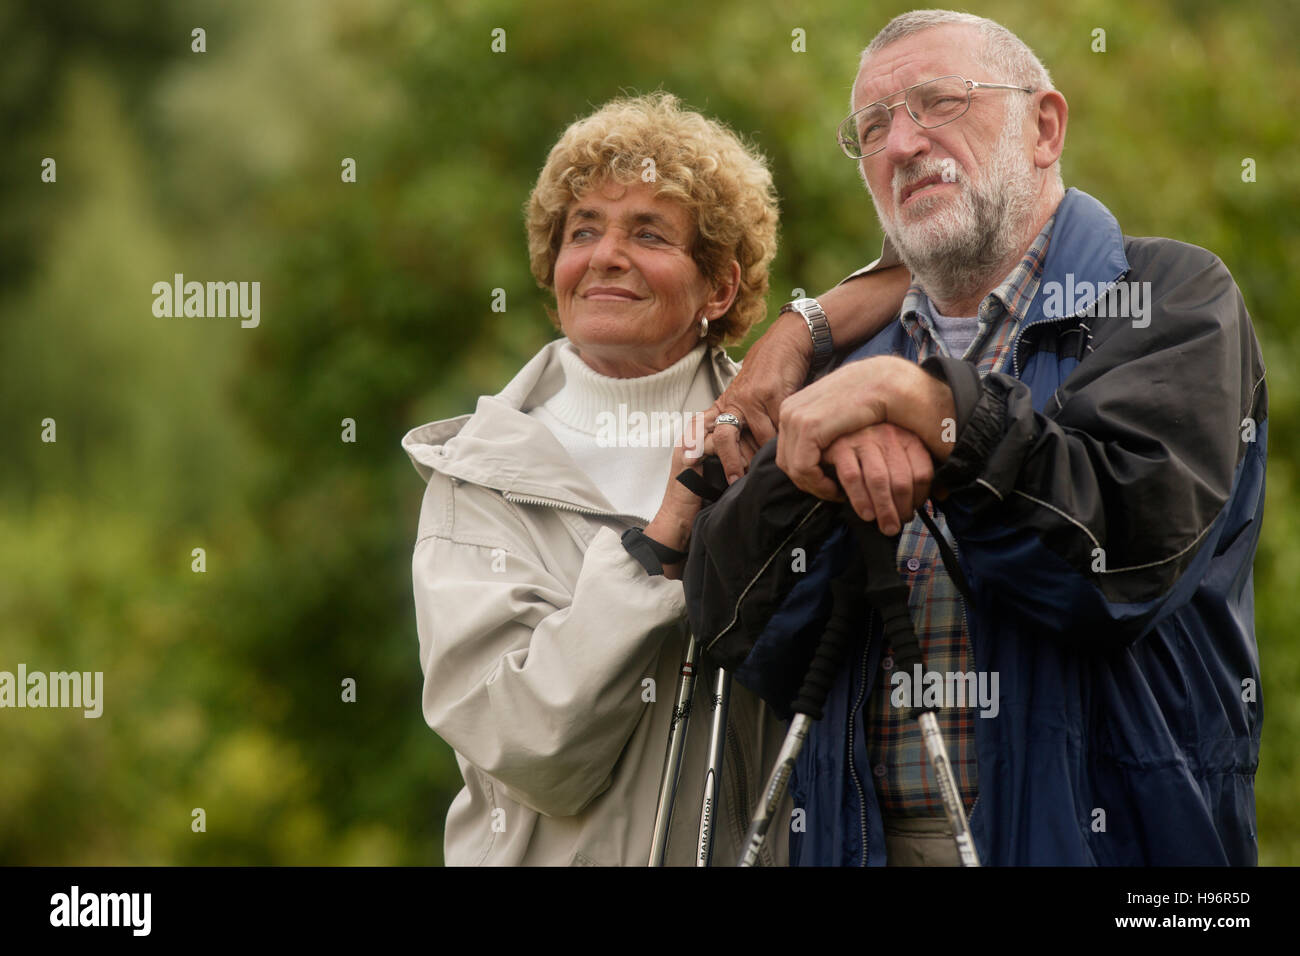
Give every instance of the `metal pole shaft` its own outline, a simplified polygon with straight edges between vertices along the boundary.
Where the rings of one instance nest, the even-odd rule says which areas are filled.
[[[812,720],[810,716],[800,713],[795,713],[768,783],[763,800],[757,809],[745,842],[743,855],[738,865],[742,867],[753,867],[757,864],[760,851],[765,841],[767,832],[786,791],[797,758],[806,739]]]
[[[725,748],[731,677],[727,670],[718,668],[712,704],[713,708],[709,752],[709,759],[704,786],[696,860],[696,865],[700,867],[710,866],[718,811],[718,802]]]
[[[649,866],[662,867],[665,860],[674,801],[680,771],[686,733],[689,721],[694,687],[698,647],[695,635],[690,633],[679,673],[676,696],[669,732],[668,744],[653,830]]]
[[[937,779],[938,787],[963,866],[976,867],[980,865],[973,838],[951,767],[935,714],[930,711],[923,711],[918,719],[923,740]]]

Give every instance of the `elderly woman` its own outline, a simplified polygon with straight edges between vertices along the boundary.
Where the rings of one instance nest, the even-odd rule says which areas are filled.
[[[701,501],[673,476],[697,464],[684,447],[703,438],[703,425],[681,442],[646,426],[708,410],[737,372],[719,343],[739,340],[762,313],[776,239],[777,208],[771,176],[762,158],[719,124],[680,108],[674,96],[659,94],[613,101],[568,129],[552,150],[526,208],[531,268],[540,285],[554,292],[557,324],[564,336],[543,348],[498,395],[480,398],[474,414],[416,428],[402,443],[427,482],[413,563],[426,722],[455,749],[465,783],[447,815],[445,854],[448,864],[646,865],[686,626],[679,564]],[[737,686],[732,695],[716,853],[718,861],[733,861],[784,729],[757,699]],[[708,735],[698,726],[689,736],[667,862],[692,863]],[[763,862],[784,864],[784,833]],[[708,713],[706,681],[698,681],[695,706]]]

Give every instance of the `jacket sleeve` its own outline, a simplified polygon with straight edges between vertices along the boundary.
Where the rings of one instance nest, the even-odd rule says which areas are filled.
[[[1242,495],[1262,496],[1263,427],[1266,408],[1262,360],[1241,295],[1223,263],[1203,249],[1169,240],[1143,239],[1129,241],[1130,281],[1151,281],[1150,312],[1143,318],[1086,318],[1092,325],[1091,349],[1053,396],[1032,396],[1027,385],[1008,374],[988,374],[982,381],[969,363],[932,357],[922,367],[951,384],[957,409],[957,439],[950,457],[935,475],[951,493],[942,506],[970,575],[1052,633],[1075,641],[1129,643],[1190,598],[1216,549],[1244,529],[1258,509],[1225,509],[1240,475],[1258,476],[1258,487],[1243,488]]]
[[[664,639],[681,631],[685,605],[680,582],[651,576],[625,551],[615,531],[603,527],[590,542],[575,580],[567,583],[549,570],[513,505],[493,491],[434,475],[426,492],[412,567],[423,680],[423,710],[427,723],[464,758],[503,785],[512,799],[550,817],[576,815],[609,786],[614,767],[645,708],[642,680],[653,672]]]
[[[836,284],[841,285],[852,280],[869,274],[873,272],[893,267],[901,264],[901,258],[887,236],[883,238],[881,254],[878,258],[867,265],[855,271]]]

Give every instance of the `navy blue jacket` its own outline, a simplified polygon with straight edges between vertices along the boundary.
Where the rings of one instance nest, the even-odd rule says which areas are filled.
[[[1252,566],[1262,521],[1267,431],[1263,362],[1242,297],[1223,262],[1205,250],[1169,239],[1124,237],[1111,212],[1087,194],[1071,189],[1060,204],[1040,286],[1004,371],[979,377],[972,364],[932,358],[923,366],[952,386],[957,410],[957,444],[936,477],[951,493],[941,505],[973,596],[967,612],[975,669],[1000,674],[998,716],[975,719],[979,793],[970,820],[984,864],[1129,865],[1256,864],[1255,789],[1262,711],[1253,615]],[[845,667],[802,753],[791,789],[807,830],[791,835],[794,865],[884,865],[884,834],[865,745],[863,713],[882,655],[879,615],[873,615],[865,640]],[[782,682],[781,648],[825,621],[832,568],[843,565],[849,538],[841,528],[828,540],[762,633],[764,667],[746,666],[738,675],[757,693]],[[897,321],[849,358],[891,354],[917,360],[916,346]],[[1151,283],[1146,319],[1114,315],[1116,282]],[[727,549],[743,548],[743,529],[722,529]]]

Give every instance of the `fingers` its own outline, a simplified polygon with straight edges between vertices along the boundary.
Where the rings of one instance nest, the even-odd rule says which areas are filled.
[[[819,480],[823,451],[835,440],[886,420],[883,401],[865,385],[876,366],[871,365],[872,358],[839,369],[785,400],[781,406],[778,439],[777,462],[798,487],[811,491]]]
[[[864,483],[878,526],[883,533],[889,535],[897,534],[901,529],[901,513],[911,517],[910,501],[912,491],[910,463],[902,452],[878,431],[864,437],[858,444],[857,450]],[[899,507],[900,492],[905,497],[903,507]]]
[[[781,425],[778,435],[776,462],[796,486],[820,497],[831,499],[829,487],[835,484],[821,470],[823,450],[831,441],[823,439],[820,433],[824,421],[814,413],[803,412],[802,404],[795,405],[803,395],[796,395],[783,406]],[[837,434],[832,432],[831,439]]]
[[[780,402],[778,399],[770,412],[768,406],[763,406],[757,409],[751,409],[748,417],[742,419],[746,422],[748,433],[751,435],[755,451],[777,435],[777,421],[779,417]]]
[[[724,425],[719,427],[715,426],[712,433],[713,447],[721,462],[729,484],[732,483],[745,473],[752,455],[746,453],[742,440],[742,430],[733,426]],[[745,417],[732,406],[725,409],[745,421]]]
[[[857,514],[866,521],[876,521],[881,531],[887,534],[897,534],[928,496],[933,476],[933,462],[921,439],[909,431],[887,423],[872,426],[838,438],[826,449],[822,463],[835,469],[838,482]]]
[[[825,463],[834,468],[839,484],[854,510],[863,520],[869,522],[875,520],[875,511],[863,477],[857,449],[851,441],[841,438],[832,443],[826,452]]]
[[[717,414],[712,408],[704,412],[686,416],[678,451],[675,449],[675,458],[680,454],[680,464],[687,467],[698,468],[703,457],[715,453],[713,437],[709,430],[712,426]]]
[[[744,427],[726,424],[714,425],[711,434],[712,444],[710,453],[716,454],[720,459],[729,484],[733,483],[746,473],[754,455],[761,445],[750,432],[750,421],[743,410],[734,405],[723,406],[719,403],[713,407],[721,413],[729,413],[734,415],[744,423]],[[760,421],[768,421],[764,416],[760,416]]]
[[[778,466],[782,468],[794,484],[802,490],[825,500],[842,501],[844,496],[838,483],[822,470],[820,458],[814,462],[812,467],[799,470],[781,465],[778,456]]]
[[[912,511],[919,510],[930,495],[934,474],[933,460],[923,441],[913,434],[902,429],[896,429],[899,433],[903,449],[910,463],[913,483],[912,494]]]
[[[745,425],[750,440],[741,435],[728,436],[721,432],[718,444],[720,456],[730,481],[744,473],[754,452],[776,436],[779,410],[785,400],[802,386],[807,376],[811,354],[811,344],[803,319],[787,316],[774,322],[768,330],[747,352],[739,374],[715,404],[719,411],[736,414]]]
[[[911,461],[897,435],[901,430],[891,426],[880,431],[877,440],[884,453],[883,457],[888,473],[884,481],[894,516],[881,522],[881,531],[890,535],[900,533],[903,522],[910,521],[913,514],[914,475]]]
[[[889,481],[894,505],[901,520],[906,522],[923,505],[929,494],[933,473],[933,460],[922,439],[910,431],[891,424],[884,424],[869,430],[881,449],[890,474]]]

